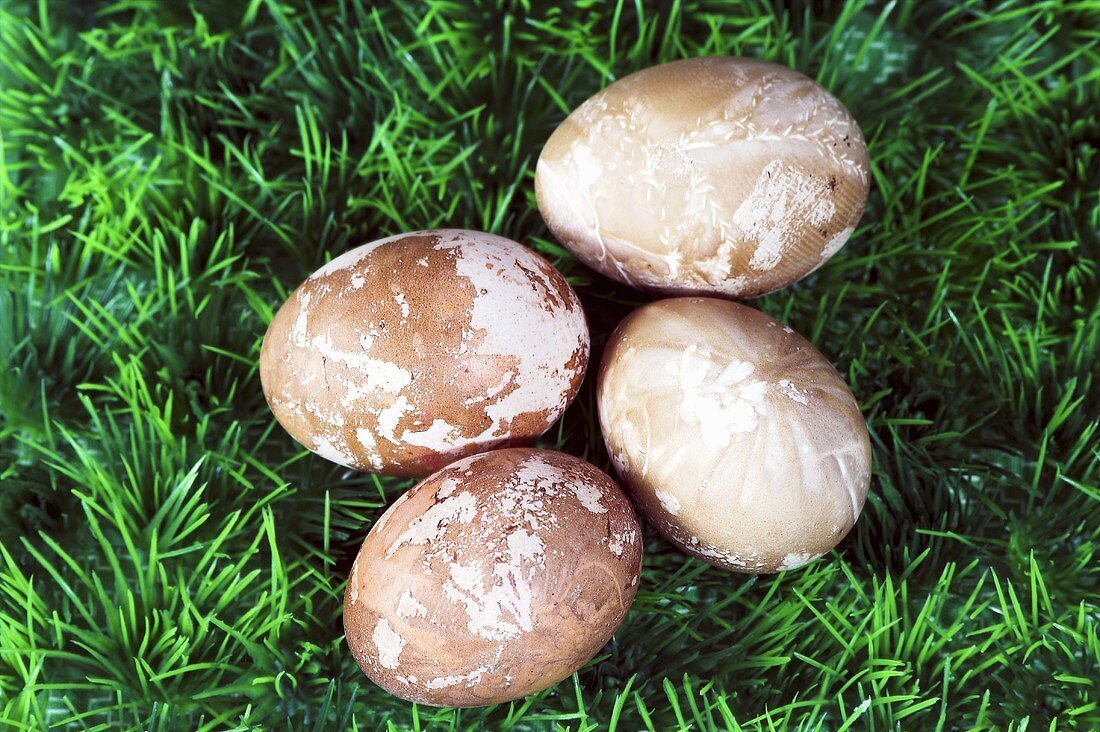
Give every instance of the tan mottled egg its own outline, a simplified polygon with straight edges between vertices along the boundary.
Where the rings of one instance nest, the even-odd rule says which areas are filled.
[[[776,64],[744,58],[710,57],[677,61],[639,71],[617,81],[584,102],[551,135],[538,160],[535,185],[540,211],[555,236],[591,267],[614,279],[650,292],[669,294],[710,294],[734,298],[750,298],[787,286],[820,266],[841,248],[856,226],[868,197],[870,162],[859,125],[839,101],[806,76]]]
[[[623,619],[637,592],[642,555],[640,524],[628,499],[610,478],[590,464],[561,452],[515,447],[464,458],[427,478],[397,500],[370,530],[354,562],[345,595],[344,620],[346,640],[359,665],[375,683],[403,699],[436,706],[481,706],[509,701],[546,688],[571,675],[604,646]]]
[[[579,389],[589,358],[589,334],[581,304],[567,281],[544,258],[512,240],[486,233],[462,230],[434,230],[388,237],[353,249],[318,270],[296,289],[274,317],[263,342],[260,371],[264,392],[277,419],[296,440],[323,457],[349,467],[396,475],[424,476],[458,458],[496,447],[532,441],[560,417]]]
[[[650,522],[682,549],[728,571],[767,573],[799,567],[831,550],[851,529],[863,508],[871,473],[870,443],[866,424],[851,390],[822,354],[789,327],[750,307],[714,298],[677,298],[654,302],[631,313],[610,337],[601,364],[596,393],[602,432],[616,469]]]

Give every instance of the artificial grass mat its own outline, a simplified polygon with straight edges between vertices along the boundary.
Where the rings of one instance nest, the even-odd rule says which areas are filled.
[[[1097,2],[798,2],[546,3],[528,1],[326,2],[0,2],[0,727],[15,729],[512,729],[977,730],[1100,729],[1100,495],[1097,460],[1100,212],[1100,6]],[[779,61],[814,76],[847,105],[864,128],[875,168],[871,200],[857,233],[828,265],[797,285],[752,303],[810,338],[848,379],[869,421],[875,470],[865,513],[837,551],[803,569],[761,578],[726,574],[680,554],[650,532],[639,599],[612,643],[569,682],[512,705],[463,711],[416,708],[377,689],[359,671],[341,639],[341,592],[353,555],[373,521],[412,482],[352,473],[305,452],[277,426],[262,397],[256,368],[262,334],[276,307],[307,274],[336,254],[384,234],[440,226],[487,229],[530,244],[567,273],[587,305],[597,355],[611,328],[645,297],[589,272],[551,239],[534,206],[533,167],[542,144],[565,113],[617,76],[661,61],[706,54],[739,54]],[[606,468],[590,379],[559,427],[543,439]]]

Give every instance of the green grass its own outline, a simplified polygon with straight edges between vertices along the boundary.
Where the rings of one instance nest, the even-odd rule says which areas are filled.
[[[0,727],[16,730],[223,729],[1015,730],[1100,729],[1100,152],[1100,2],[899,0],[889,3],[714,1],[579,3],[560,8],[527,0],[311,3],[301,0],[0,3]],[[551,239],[534,206],[533,167],[542,143],[567,111],[618,76],[667,59],[725,52],[777,60],[813,75],[840,97],[863,125],[874,163],[874,190],[861,226],[845,249],[810,279],[753,303],[811,338],[849,379],[870,423],[875,474],[864,516],[836,553],[802,570],[755,578],[719,573],[649,535],[642,588],[627,621],[599,657],[559,687],[507,706],[462,711],[415,708],[380,691],[360,673],[340,638],[342,585],[357,547],[377,516],[410,482],[351,473],[302,451],[276,424],[261,395],[256,364],[264,328],[288,291],[324,261],[358,243],[397,232],[443,225],[493,230],[534,246],[569,275],[589,309],[596,349],[641,295],[588,272]],[[590,382],[547,443],[606,466]]]

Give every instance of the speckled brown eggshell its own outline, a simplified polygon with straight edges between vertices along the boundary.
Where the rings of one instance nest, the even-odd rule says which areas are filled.
[[[261,380],[269,405],[282,426],[303,445],[327,459],[357,469],[407,476],[424,476],[458,458],[500,446],[526,443],[542,434],[562,414],[579,389],[589,358],[589,335],[581,304],[564,277],[539,255],[512,240],[486,233],[462,230],[434,230],[393,236],[353,249],[318,270],[296,289],[277,313],[265,335],[260,362]]]
[[[866,423],[848,386],[822,354],[790,328],[751,307],[713,298],[675,298],[650,303],[627,316],[608,341],[600,367],[597,396],[602,433],[618,473],[651,524],[682,549],[720,567],[736,572],[767,573],[799,567],[829,551],[850,531],[863,507],[871,475],[870,443]]]
[[[512,700],[546,688],[571,675],[604,646],[623,619],[637,592],[642,553],[638,520],[628,499],[611,479],[592,465],[563,453],[515,447],[466,458],[428,477],[394,503],[371,529],[354,562],[346,589],[344,623],[347,643],[360,666],[376,684],[404,699],[437,706],[481,706]]]
[[[820,266],[844,245],[859,220],[868,195],[871,163],[858,124],[837,99],[805,75],[772,63],[745,58],[709,57],[677,61],[639,71],[611,84],[578,107],[549,138],[538,160],[535,182],[539,208],[553,234],[588,265],[610,277],[650,292],[666,294],[710,294],[732,298],[750,298],[787,286]]]

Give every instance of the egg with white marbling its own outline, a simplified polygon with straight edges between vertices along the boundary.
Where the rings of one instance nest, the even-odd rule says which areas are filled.
[[[858,123],[836,98],[805,75],[774,63],[735,57],[709,57],[676,61],[639,71],[620,79],[584,102],[552,133],[538,160],[535,183],[539,209],[555,236],[589,266],[614,279],[653,293],[715,295],[732,298],[750,298],[785,287],[822,265],[844,245],[860,219],[869,191],[870,161]]]
[[[562,414],[579,389],[589,358],[589,333],[580,302],[565,278],[539,255],[514,241],[492,234],[463,230],[435,230],[402,234],[363,245],[340,256],[311,275],[279,309],[264,338],[260,362],[261,383],[269,404],[281,425],[300,443],[327,459],[356,469],[405,476],[424,476],[458,458],[500,446],[527,443],[545,432]]]
[[[605,645],[623,619],[637,592],[642,555],[639,522],[628,499],[609,477],[590,464],[560,452],[515,447],[465,458],[430,476],[399,498],[372,527],[354,562],[345,592],[344,623],[347,644],[361,668],[376,684],[404,699],[437,706],[481,706],[509,701],[546,688],[571,675]]]
[[[832,365],[810,343],[787,326],[750,307],[714,298],[676,298],[653,302],[631,313],[616,329],[605,348],[598,379],[597,398],[601,428],[611,458],[626,487],[652,525],[683,550],[729,571],[767,573],[799,567],[833,549],[853,527],[864,505],[872,470],[868,429],[853,394]]]

